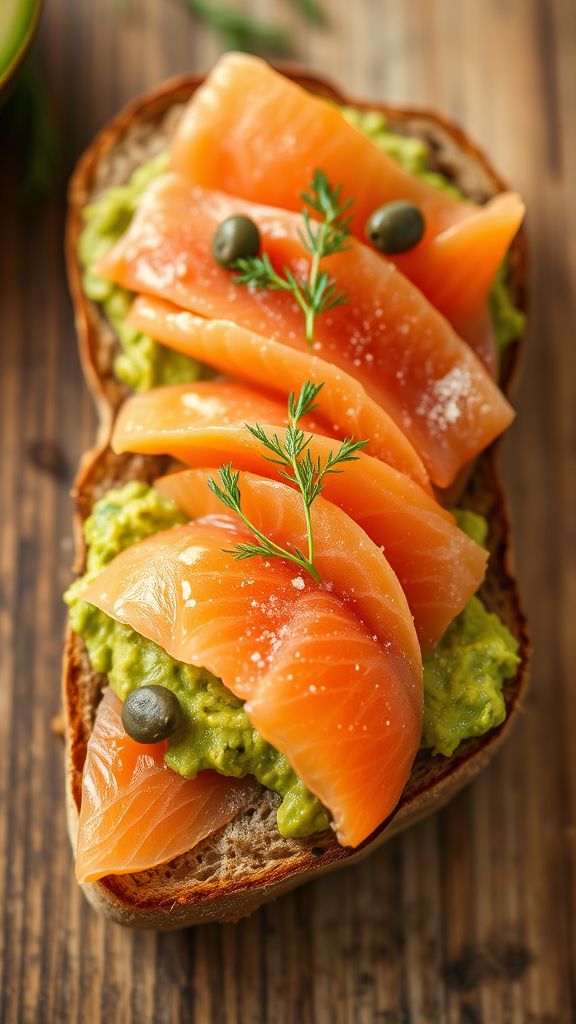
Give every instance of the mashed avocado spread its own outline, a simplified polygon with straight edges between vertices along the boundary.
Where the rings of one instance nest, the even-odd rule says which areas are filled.
[[[78,598],[88,581],[124,548],[161,530],[168,529],[186,521],[175,505],[146,484],[135,480],[119,489],[110,490],[97,502],[84,527],[88,550],[86,575],[74,583],[66,594],[72,629],[84,639],[94,669],[106,675],[111,686],[122,700],[138,685],[162,684],[178,695],[185,717],[184,725],[169,739],[166,762],[177,772],[192,779],[202,769],[213,769],[231,777],[254,775],[259,782],[283,796],[278,812],[278,829],[286,836],[304,836],[328,828],[327,812],[296,775],[284,755],[267,743],[252,727],[239,700],[219,680],[206,671],[178,662],[157,645]],[[463,739],[480,735],[505,720],[502,680],[515,674],[518,662],[516,641],[497,616],[488,612],[476,596],[455,620],[424,665],[425,700],[423,745],[449,757]],[[461,528],[483,544],[487,533],[486,520],[471,511],[457,511],[456,516]]]
[[[151,181],[166,169],[167,159],[164,153],[136,169],[126,185],[111,187],[84,211],[85,224],[79,240],[79,260],[84,269],[83,288],[86,296],[101,305],[119,340],[122,351],[115,360],[114,369],[116,376],[134,390],[147,390],[157,386],[182,383],[198,379],[202,374],[201,363],[159,344],[150,337],[128,326],[126,319],[133,298],[131,293],[96,274],[92,268],[121,236],[129,226],[141,196]]]
[[[432,749],[434,753],[451,756],[462,740],[481,735],[502,723],[507,715],[502,689],[504,680],[514,676],[519,662],[517,641],[496,614],[488,612],[478,597],[473,597],[451,624],[438,645],[424,661],[424,695],[425,703],[422,742],[423,747]],[[459,527],[481,546],[485,546],[488,535],[488,523],[484,517],[468,509],[454,509],[453,513]]]
[[[448,180],[444,175],[429,168],[429,149],[427,144],[419,138],[402,135],[392,130],[383,114],[377,111],[362,111],[352,107],[344,107],[342,113],[348,121],[366,135],[380,148],[400,164],[405,170],[436,188],[458,199],[462,198],[462,194],[455,184]]]
[[[484,517],[473,511],[468,509],[452,509],[452,513],[457,523],[458,527],[481,547],[486,547],[488,536],[488,525],[487,521]]]
[[[451,756],[462,740],[481,735],[502,723],[507,715],[502,689],[504,679],[514,676],[519,662],[517,641],[496,615],[487,611],[478,597],[472,597],[462,612],[456,617],[435,649],[424,661],[424,683],[425,705],[422,745],[446,756]]]
[[[490,309],[498,353],[500,357],[508,346],[524,332],[526,321],[525,314],[514,305],[506,280],[508,269],[508,261],[506,257],[499,269],[490,294]]]
[[[84,269],[83,286],[86,296],[101,305],[117,335],[123,352],[115,359],[114,370],[118,378],[134,390],[146,390],[156,386],[181,383],[198,379],[204,373],[201,364],[156,342],[150,337],[129,327],[126,318],[132,299],[132,294],[95,274],[92,267],[111,247],[129,226],[141,196],[151,181],[165,170],[167,165],[167,154],[161,154],[136,170],[126,185],[112,187],[85,210],[85,225],[79,240],[79,260]],[[429,149],[425,142],[417,138],[401,135],[391,130],[383,114],[375,111],[366,112],[347,107],[342,110],[348,121],[364,133],[408,171],[456,198],[462,198],[459,189],[443,175],[429,168]],[[525,320],[523,313],[514,306],[506,281],[507,265],[504,261],[491,292],[490,305],[497,347],[500,355],[509,343],[522,333]]]

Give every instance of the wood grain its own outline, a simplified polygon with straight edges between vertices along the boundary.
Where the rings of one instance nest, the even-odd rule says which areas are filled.
[[[326,0],[332,25],[326,33],[299,29],[298,57],[357,95],[436,106],[465,125],[529,201],[534,293],[530,347],[505,459],[515,517],[519,571],[535,633],[533,680],[524,719],[494,764],[446,810],[390,843],[362,866],[298,891],[236,926],[210,926],[171,936],[132,934],[104,922],[89,909],[76,889],[65,831],[61,748],[49,725],[59,706],[58,677],[64,612],[58,596],[69,579],[71,538],[68,488],[77,459],[93,438],[94,414],[82,384],[61,255],[65,180],[73,162],[100,125],[127,99],[173,73],[207,68],[218,53],[217,43],[173,0],[141,0],[125,18],[113,0],[49,0],[37,49],[54,102],[63,145],[61,182],[52,199],[31,212],[14,201],[19,172],[4,136],[0,145],[0,773],[0,1021],[33,1022],[276,1024],[564,1024],[576,1020],[576,689],[574,682],[576,583],[576,418],[576,208],[573,185],[576,178],[576,8],[572,0],[355,0]],[[290,19],[288,4],[254,0],[245,7]]]

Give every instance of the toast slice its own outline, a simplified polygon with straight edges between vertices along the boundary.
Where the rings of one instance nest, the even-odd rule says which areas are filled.
[[[497,445],[478,458],[462,503],[487,517],[490,524],[490,568],[480,594],[488,608],[497,613],[519,641],[520,664],[516,676],[503,684],[508,717],[502,725],[479,738],[463,742],[450,759],[420,751],[400,803],[391,817],[357,850],[342,849],[330,832],[295,841],[281,836],[276,828],[276,811],[280,798],[266,790],[237,818],[188,853],[158,868],[132,875],[112,876],[82,887],[90,902],[118,922],[140,928],[173,929],[205,921],[233,921],[252,912],[263,903],[320,874],[359,860],[393,835],[443,805],[482,769],[507,735],[518,712],[527,674],[530,647],[527,626],[513,574],[509,519],[505,497],[497,472]],[[109,488],[137,478],[151,481],[169,468],[169,459],[114,454],[108,445],[114,414],[128,391],[113,375],[113,362],[119,346],[113,331],[100,309],[83,295],[77,251],[84,207],[106,187],[126,182],[135,168],[165,148],[184,105],[203,79],[190,76],[172,81],[129,105],[102,131],[80,161],[70,184],[66,253],[83,369],[100,414],[98,445],[84,456],[74,489],[75,505],[76,570],[84,570],[85,554],[82,527],[95,501]],[[429,144],[433,166],[451,178],[467,196],[481,202],[506,187],[483,155],[458,128],[432,113],[415,110],[402,110],[349,100],[324,82],[296,69],[281,69],[305,87],[332,100],[366,109],[381,109],[395,130],[424,139]],[[73,844],[76,838],[86,746],[105,679],[92,670],[83,641],[69,630],[64,653],[63,694],[66,723],[66,765],[69,832]],[[512,246],[509,263],[509,284],[515,304],[525,309],[527,265],[525,236],[521,233]],[[522,338],[507,348],[501,370],[501,386],[509,394],[520,359]]]

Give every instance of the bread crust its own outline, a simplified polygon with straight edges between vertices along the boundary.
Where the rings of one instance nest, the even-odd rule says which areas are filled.
[[[498,443],[477,459],[463,502],[488,517],[490,524],[490,571],[480,594],[489,608],[498,612],[519,641],[520,666],[515,677],[504,684],[507,715],[504,724],[479,738],[463,742],[451,759],[420,752],[398,808],[357,851],[341,848],[331,833],[291,842],[275,835],[275,796],[264,792],[259,807],[251,809],[188,854],[160,868],[137,875],[111,876],[82,887],[90,903],[121,924],[167,931],[206,921],[233,921],[254,911],[260,905],[319,875],[362,859],[393,835],[443,806],[484,767],[505,739],[517,717],[526,683],[530,652],[528,628],[514,577],[508,507],[497,469]],[[166,459],[114,455],[108,446],[115,413],[127,390],[112,375],[109,354],[102,358],[106,325],[101,313],[83,294],[77,251],[84,207],[98,190],[99,173],[121,148],[129,132],[154,132],[201,85],[202,77],[186,76],[172,80],[129,104],[104,128],[80,160],[70,183],[66,243],[66,258],[84,376],[98,408],[100,424],[96,447],[84,456],[74,488],[75,513],[76,571],[83,571],[85,556],[82,526],[94,502],[106,488],[136,478],[151,480],[168,467]],[[349,99],[325,81],[292,66],[282,66],[281,71],[315,93],[362,109],[381,110],[395,128],[424,138],[430,143],[435,163],[472,198],[482,201],[507,187],[482,152],[458,127],[432,111],[391,107]],[[63,696],[66,724],[66,764],[68,821],[71,840],[75,843],[86,747],[103,682],[91,669],[82,641],[68,629],[63,659]],[[527,309],[527,250],[524,230],[512,244],[508,281],[516,304]],[[501,369],[501,386],[509,395],[519,368],[523,338],[508,347]]]

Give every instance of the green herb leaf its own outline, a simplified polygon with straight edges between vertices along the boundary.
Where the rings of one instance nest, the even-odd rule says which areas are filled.
[[[219,34],[227,48],[248,52],[259,53],[265,51],[280,55],[290,53],[293,47],[292,33],[289,27],[270,21],[262,21],[243,12],[241,8],[225,4],[213,3],[208,0],[182,0],[183,4],[195,15]],[[309,23],[324,28],[329,23],[326,15],[317,0],[289,0],[290,6]],[[114,0],[115,5],[121,14],[131,14],[133,9],[133,0]]]
[[[182,0],[186,7],[201,20],[220,34],[227,47],[248,52],[258,52],[265,50],[278,54],[288,53],[291,49],[292,35],[290,29],[274,22],[263,21],[250,16],[239,7],[202,0]]]
[[[308,192],[300,194],[305,204],[303,211],[303,228],[299,233],[301,242],[312,257],[307,280],[298,282],[289,268],[284,267],[282,273],[276,272],[267,253],[258,256],[238,259],[232,267],[241,272],[233,279],[236,284],[272,290],[283,290],[291,293],[304,314],[306,340],[310,346],[313,342],[316,317],[347,301],[347,297],[342,293],[337,293],[335,281],[319,266],[322,260],[331,255],[347,250],[351,218],[346,214],[353,202],[352,198],[342,201],[342,186],[333,188],[322,170],[316,169]],[[320,219],[312,218],[307,207]]]
[[[295,10],[299,14],[308,22],[319,27],[324,27],[329,23],[325,12],[321,5],[315,0],[290,0],[290,4]]]
[[[280,546],[260,532],[245,515],[241,506],[241,492],[239,484],[239,471],[234,470],[230,462],[219,469],[219,482],[212,478],[207,482],[210,489],[225,506],[236,512],[257,540],[257,544],[239,543],[229,552],[241,560],[256,556],[271,558],[278,557],[292,562],[310,574],[316,582],[322,582],[314,563],[314,542],[310,509],[314,500],[322,492],[325,475],[342,471],[343,464],[357,460],[357,452],[367,444],[366,440],[356,442],[345,438],[337,450],[330,452],[324,464],[320,458],[313,460],[309,446],[313,438],[305,433],[299,425],[300,420],[316,408],[316,399],[323,385],[306,381],[297,397],[291,392],[288,401],[289,422],[284,441],[280,440],[277,433],[268,434],[260,424],[244,424],[250,432],[271,455],[264,455],[267,460],[281,467],[278,475],[299,489],[301,495],[306,526],[308,550],[306,555],[298,547],[291,550]]]

